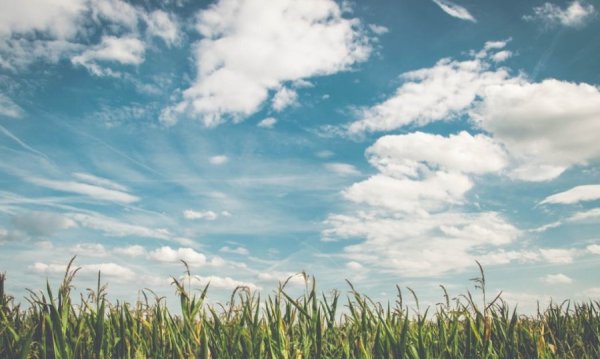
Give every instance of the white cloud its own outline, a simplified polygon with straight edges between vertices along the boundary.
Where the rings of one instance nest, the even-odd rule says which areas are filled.
[[[4,95],[0,93],[0,116],[4,116],[14,118],[19,118],[23,116],[23,111],[21,107],[16,104],[13,100]]]
[[[331,0],[309,0],[305,1],[285,0],[274,2],[267,0],[222,0],[197,14],[196,28],[203,38],[196,45],[197,78],[191,87],[184,91],[182,101],[164,110],[161,116],[163,122],[173,124],[183,113],[198,119],[206,126],[216,126],[228,118],[238,121],[258,111],[261,105],[267,100],[270,90],[278,89],[286,82],[300,80],[314,76],[331,74],[346,70],[354,64],[368,58],[371,50],[364,35],[359,31],[359,20],[342,18],[342,13],[337,3]]]
[[[148,27],[147,31],[150,35],[155,36],[160,38],[169,46],[175,45],[179,43],[181,37],[179,28],[177,21],[173,15],[161,10],[157,10],[147,14],[146,21]]]
[[[212,211],[197,211],[189,209],[184,211],[184,217],[189,220],[202,219],[210,221],[216,220],[219,216],[218,214]]]
[[[142,256],[146,254],[146,251],[144,247],[139,245],[130,245],[132,246],[121,247],[117,247],[112,250],[116,253],[125,255],[131,257],[138,257]]]
[[[491,60],[497,63],[505,61],[512,56],[512,52],[507,50],[503,50],[496,53],[491,56]]]
[[[382,35],[389,32],[389,30],[387,27],[375,24],[369,24],[368,27],[372,32],[378,35]]]
[[[600,254],[600,245],[597,244],[587,245],[586,249],[589,253],[596,254]]]
[[[569,277],[563,274],[559,273],[560,274],[549,274],[542,278],[542,281],[548,284],[569,284],[573,282],[572,278]]]
[[[207,263],[207,259],[205,255],[201,253],[197,252],[191,248],[183,248],[173,249],[168,246],[164,246],[148,253],[148,258],[159,262],[168,263],[175,263],[183,260],[191,266],[202,266]]]
[[[585,201],[592,201],[600,199],[600,185],[581,185],[583,186],[578,186],[566,191],[562,192],[547,197],[539,204],[572,204]]]
[[[297,103],[298,95],[296,91],[292,89],[285,87],[280,87],[275,94],[272,99],[272,106],[274,110],[279,112],[288,107]]]
[[[401,76],[405,81],[390,98],[374,106],[361,111],[359,120],[350,124],[347,129],[349,134],[354,135],[369,131],[381,131],[397,129],[411,125],[422,126],[435,121],[449,120],[462,116],[469,116],[474,123],[489,134],[495,142],[504,147],[510,160],[509,176],[515,179],[530,181],[545,181],[555,178],[571,166],[579,164],[583,165],[600,158],[600,142],[596,140],[595,134],[600,132],[600,90],[595,86],[583,83],[579,84],[550,79],[537,83],[530,82],[522,76],[511,76],[506,68],[494,68],[493,59],[508,42],[487,42],[484,49],[476,53],[472,51],[472,58],[464,61],[444,59],[432,67],[410,72]]]
[[[96,275],[100,271],[102,276],[107,276],[112,278],[113,280],[126,281],[134,280],[136,276],[135,272],[129,268],[120,265],[115,263],[100,263],[98,264],[90,264],[77,266],[81,268],[78,273],[90,275]],[[39,272],[49,274],[60,274],[66,272],[66,265],[62,264],[48,264],[40,262],[36,262],[28,268],[38,273]]]
[[[96,243],[80,243],[70,248],[70,252],[79,255],[94,257],[104,257],[108,255],[108,251],[107,251],[102,244]]]
[[[3,11],[0,15],[0,67],[15,71],[22,69],[36,61],[55,63],[64,58],[71,58],[73,64],[84,66],[94,75],[105,76],[121,76],[121,72],[111,69],[108,64],[137,65],[144,61],[145,44],[136,37],[141,35],[159,37],[169,46],[179,43],[180,32],[175,15],[159,10],[147,12],[142,8],[120,0],[36,0],[20,1],[0,0],[0,7]],[[100,27],[104,35],[99,44],[91,44],[87,43]]]
[[[136,273],[129,268],[113,263],[101,263],[99,264],[95,264],[83,265],[81,272],[83,273],[96,274],[100,272],[102,276],[106,276],[123,281],[130,281],[136,279]]]
[[[58,191],[74,193],[84,195],[98,200],[121,203],[130,203],[138,201],[139,198],[128,193],[114,189],[102,187],[95,185],[72,181],[65,181],[51,180],[34,177],[29,177],[24,179],[33,184]]]
[[[258,281],[264,282],[277,283],[275,284],[287,282],[288,285],[292,284],[293,285],[302,286],[306,284],[304,276],[300,273],[287,272],[271,271],[265,271],[257,274]]]
[[[239,246],[235,248],[231,248],[228,246],[223,246],[219,251],[219,252],[236,254],[244,256],[248,256],[250,254],[247,248],[240,246]]]
[[[361,174],[361,172],[354,166],[350,164],[342,163],[337,163],[333,162],[335,163],[329,163],[325,164],[325,167],[330,171],[343,176],[356,176]]]
[[[216,155],[209,158],[209,162],[214,165],[221,165],[226,163],[229,161],[229,157],[225,155]]]
[[[544,260],[550,263],[557,264],[567,264],[572,263],[576,254],[576,249],[540,249],[540,252]]]
[[[52,36],[60,39],[64,39],[72,37],[77,33],[80,17],[86,9],[86,3],[82,0],[36,0],[22,1],[0,0],[0,7],[2,10],[0,13],[0,36],[9,36],[14,33],[19,34],[26,34],[34,31],[45,32]]]
[[[251,282],[238,281],[230,277],[210,276],[199,276],[195,275],[191,277],[193,283],[201,286],[205,286],[210,284],[210,287],[229,290],[232,290],[239,287],[246,287],[252,290],[257,290],[261,288]]]
[[[373,207],[380,207],[390,211],[413,212],[441,210],[445,206],[451,204],[461,204],[465,193],[471,189],[473,184],[467,175],[437,171],[420,180],[400,179],[381,174],[375,175],[362,182],[355,183],[343,192],[345,198],[359,204],[367,204]]]
[[[476,58],[463,61],[457,61],[449,59],[443,59],[439,61],[432,67],[404,73],[401,77],[405,81],[390,98],[379,104],[361,111],[359,120],[351,124],[348,129],[350,134],[359,134],[363,132],[388,131],[410,125],[417,125],[422,126],[435,121],[451,119],[462,114],[471,106],[483,89],[491,85],[507,82],[509,77],[507,70],[503,69],[492,69],[486,58]]]
[[[363,267],[360,263],[353,261],[349,261],[351,262],[346,263],[346,268],[350,269],[355,271],[363,269]]]
[[[441,8],[445,12],[449,15],[456,18],[467,21],[476,22],[476,20],[470,13],[467,9],[461,6],[451,2],[447,0],[433,0],[433,2]]]
[[[267,117],[259,122],[257,125],[258,127],[267,128],[272,128],[277,122],[277,120],[275,118],[271,117]]]
[[[585,211],[577,212],[568,218],[569,221],[573,222],[586,221],[600,219],[600,208],[595,208]]]
[[[139,65],[144,61],[145,45],[142,41],[134,37],[126,37],[104,36],[99,44],[87,49],[81,54],[73,57],[71,60],[73,64],[82,66],[89,70],[93,75],[100,76],[120,76],[119,72],[112,69],[106,65],[113,63],[118,63],[122,65]]]
[[[67,215],[82,227],[84,227],[100,231],[109,236],[122,237],[132,237],[151,238],[165,240],[170,240],[182,242],[187,241],[183,238],[180,238],[173,235],[166,229],[156,229],[134,224],[126,223],[109,217],[79,213],[72,213]]]
[[[499,171],[507,165],[507,156],[502,148],[490,138],[481,134],[473,136],[463,131],[457,134],[446,137],[420,132],[416,132],[403,135],[390,135],[381,137],[370,147],[366,151],[369,162],[383,174],[399,178],[408,177],[417,177],[421,174],[436,169],[466,173],[480,174]]]
[[[496,140],[504,144],[517,160],[532,168],[548,168],[550,172],[546,179],[550,179],[573,164],[582,164],[600,158],[600,143],[596,138],[595,134],[600,132],[600,91],[597,87],[583,83],[578,84],[550,79],[539,83],[515,82],[491,85],[486,87],[481,93],[483,100],[472,112],[473,119],[485,130],[491,132]],[[516,178],[531,180],[526,174],[536,171],[526,171],[521,173],[514,172]]]
[[[90,184],[107,188],[116,190],[118,191],[127,192],[128,190],[126,187],[108,179],[92,175],[87,173],[82,173],[76,172],[71,175],[79,180],[86,182]]]
[[[465,270],[473,265],[477,258],[485,265],[494,264],[489,255],[498,246],[512,243],[521,232],[496,213],[454,213],[450,212],[418,216],[411,215],[405,216],[388,215],[374,212],[359,212],[352,215],[330,215],[325,223],[328,228],[324,233],[324,237],[348,239],[365,238],[362,242],[344,247],[344,256],[369,267],[391,270],[401,275],[419,277],[437,275],[453,271]],[[520,260],[523,258],[510,258],[510,260]]]
[[[522,17],[528,21],[540,21],[550,27],[559,25],[576,28],[581,27],[587,23],[595,13],[594,5],[589,4],[585,4],[579,1],[573,1],[564,9],[563,9],[557,5],[547,2],[540,6],[533,8],[533,15],[526,15]]]
[[[76,222],[67,216],[59,213],[34,211],[19,214],[14,217],[12,221],[13,225],[19,230],[24,232],[34,237],[41,237],[50,236],[59,231],[66,229],[72,228],[77,226]]]
[[[130,30],[135,30],[137,26],[141,12],[141,10],[139,10],[125,1],[117,0],[89,0],[89,8],[91,12],[91,17],[95,22],[99,23],[104,20],[114,24],[118,24]]]

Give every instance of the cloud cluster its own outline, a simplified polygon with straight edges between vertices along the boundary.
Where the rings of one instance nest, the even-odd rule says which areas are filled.
[[[22,70],[37,60],[55,63],[64,58],[70,58],[73,64],[83,66],[96,76],[121,76],[120,72],[112,68],[112,64],[125,65],[138,65],[144,61],[143,57],[146,47],[145,41],[154,37],[162,39],[168,46],[178,43],[181,36],[177,19],[172,15],[161,10],[149,11],[121,0],[64,0],[36,1],[20,2],[2,1],[2,13],[0,19],[0,67],[15,71]],[[102,35],[99,43],[94,43],[97,33]]]
[[[579,252],[568,248],[530,248],[516,241],[523,233],[498,212],[474,210],[467,195],[482,176],[505,174],[515,179],[534,181],[548,180],[556,177],[572,165],[589,163],[600,158],[600,148],[593,134],[600,132],[600,91],[596,86],[552,80],[533,83],[522,75],[512,76],[508,69],[496,65],[512,55],[505,47],[508,41],[487,42],[481,51],[471,53],[467,60],[443,59],[432,67],[402,74],[404,81],[391,97],[376,105],[360,111],[360,119],[346,127],[349,135],[421,127],[436,121],[448,121],[458,118],[468,118],[476,135],[465,131],[444,136],[418,131],[400,135],[385,135],[365,151],[367,159],[377,172],[365,180],[354,183],[341,193],[352,205],[350,213],[329,215],[325,223],[324,240],[352,239],[361,241],[344,247],[344,256],[357,268],[365,265],[409,276],[430,276],[465,269],[478,260],[488,265],[524,262],[571,263]],[[596,185],[578,187],[546,198],[542,203],[571,203],[598,199]],[[595,218],[597,213],[592,210],[575,214],[571,221]]]
[[[557,5],[547,2],[542,5],[533,8],[533,14],[523,16],[523,19],[530,21],[539,21],[549,27],[560,26],[578,28],[584,26],[592,17],[595,13],[595,7],[591,4],[586,4],[579,1],[573,1],[564,9]]]
[[[519,236],[520,231],[505,220],[500,214],[492,212],[471,213],[460,211],[466,194],[473,187],[473,177],[502,170],[507,164],[505,151],[490,138],[484,135],[472,135],[466,132],[446,137],[420,132],[410,134],[384,136],[366,150],[367,157],[378,173],[363,181],[353,184],[342,193],[346,199],[367,209],[348,215],[330,215],[326,221],[328,229],[324,231],[324,237],[329,240],[337,238],[366,238],[363,242],[345,247],[345,256],[357,263],[356,268],[364,263],[410,276],[428,276],[466,268],[473,264],[474,260],[495,251],[495,247],[510,244]]]
[[[277,91],[271,103],[278,112],[294,102],[298,96],[294,90],[287,88],[285,84],[311,77],[331,74],[346,70],[355,63],[366,60],[372,50],[361,30],[359,20],[345,18],[338,4],[332,0],[285,0],[274,2],[266,0],[221,0],[197,14],[196,29],[203,38],[195,45],[196,79],[192,85],[183,92],[183,100],[163,110],[161,118],[164,123],[171,124],[184,115],[200,120],[207,127],[216,126],[229,118],[235,121],[239,121],[256,112],[267,99],[272,91]]]
[[[503,50],[507,42],[488,42],[482,51],[472,54],[472,58],[461,61],[445,58],[432,67],[409,72],[401,75],[405,81],[392,96],[381,103],[361,111],[360,119],[350,124],[347,131],[351,134],[359,134],[364,132],[387,131],[410,126],[423,126],[434,121],[446,121],[466,115],[476,127],[486,132],[508,152],[511,161],[510,177],[528,181],[546,181],[555,178],[573,165],[589,163],[600,158],[600,145],[593,135],[600,131],[600,90],[596,86],[549,79],[539,82],[531,82],[520,75],[513,77],[506,68],[497,67],[494,60],[500,54],[505,57],[510,55]]]

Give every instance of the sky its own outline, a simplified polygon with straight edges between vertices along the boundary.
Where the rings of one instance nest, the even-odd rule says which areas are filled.
[[[98,270],[114,299],[135,300],[145,287],[172,301],[175,291],[170,279],[185,273],[181,260],[188,262],[195,289],[210,283],[210,300],[223,301],[238,285],[269,294],[287,277],[303,271],[316,277],[321,291],[348,290],[346,279],[377,301],[394,300],[396,286],[413,288],[425,304],[442,300],[441,283],[453,296],[472,290],[479,260],[486,272],[488,290],[523,308],[534,308],[536,301],[586,300],[600,296],[600,236],[600,35],[599,1],[397,0],[352,1],[312,0],[125,1],[119,0],[0,0],[0,270],[7,273],[7,290],[18,298],[59,280],[72,256],[80,269],[75,284],[79,292],[95,285]],[[303,288],[303,278],[294,275],[288,287]]]

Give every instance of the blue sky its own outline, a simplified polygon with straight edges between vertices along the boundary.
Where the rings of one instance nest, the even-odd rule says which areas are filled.
[[[80,269],[78,290],[91,286],[100,269],[114,297],[132,300],[146,286],[171,299],[170,276],[182,275],[181,258],[190,264],[196,285],[211,282],[213,300],[221,299],[239,284],[269,292],[290,275],[303,271],[316,275],[322,290],[345,289],[345,278],[377,300],[392,299],[396,285],[413,287],[425,301],[436,303],[442,295],[437,284],[445,284],[455,296],[469,287],[479,259],[486,270],[491,291],[503,290],[506,299],[526,307],[546,298],[583,300],[600,295],[600,285],[594,275],[600,264],[600,141],[600,48],[598,2],[490,1],[465,0],[337,2],[326,0],[139,1],[103,0],[1,1],[0,10],[0,270],[7,272],[9,290],[22,298],[26,288],[41,288],[46,278],[56,282],[73,254]],[[291,285],[302,286],[297,276]]]

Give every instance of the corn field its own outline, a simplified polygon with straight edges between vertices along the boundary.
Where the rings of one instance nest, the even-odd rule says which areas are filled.
[[[306,289],[301,297],[293,297],[286,292],[284,282],[275,293],[265,298],[244,288],[237,288],[226,305],[216,307],[205,304],[208,286],[193,296],[185,280],[173,278],[173,284],[180,300],[180,312],[176,315],[168,310],[163,300],[144,293],[144,299],[135,303],[109,303],[99,275],[97,288],[79,296],[78,305],[73,300],[72,281],[77,272],[70,262],[62,283],[55,293],[49,285],[44,292],[30,292],[26,307],[15,304],[14,299],[4,292],[5,275],[0,274],[0,358],[302,358],[600,358],[600,302],[551,304],[533,316],[523,316],[510,309],[500,295],[487,302],[484,272],[473,281],[483,300],[475,300],[471,292],[451,300],[445,291],[443,303],[421,310],[415,292],[407,290],[417,303],[416,308],[405,306],[400,288],[395,303],[380,304],[359,293],[349,284],[349,295],[343,296],[336,292],[329,296],[318,294],[314,279],[306,281]]]

